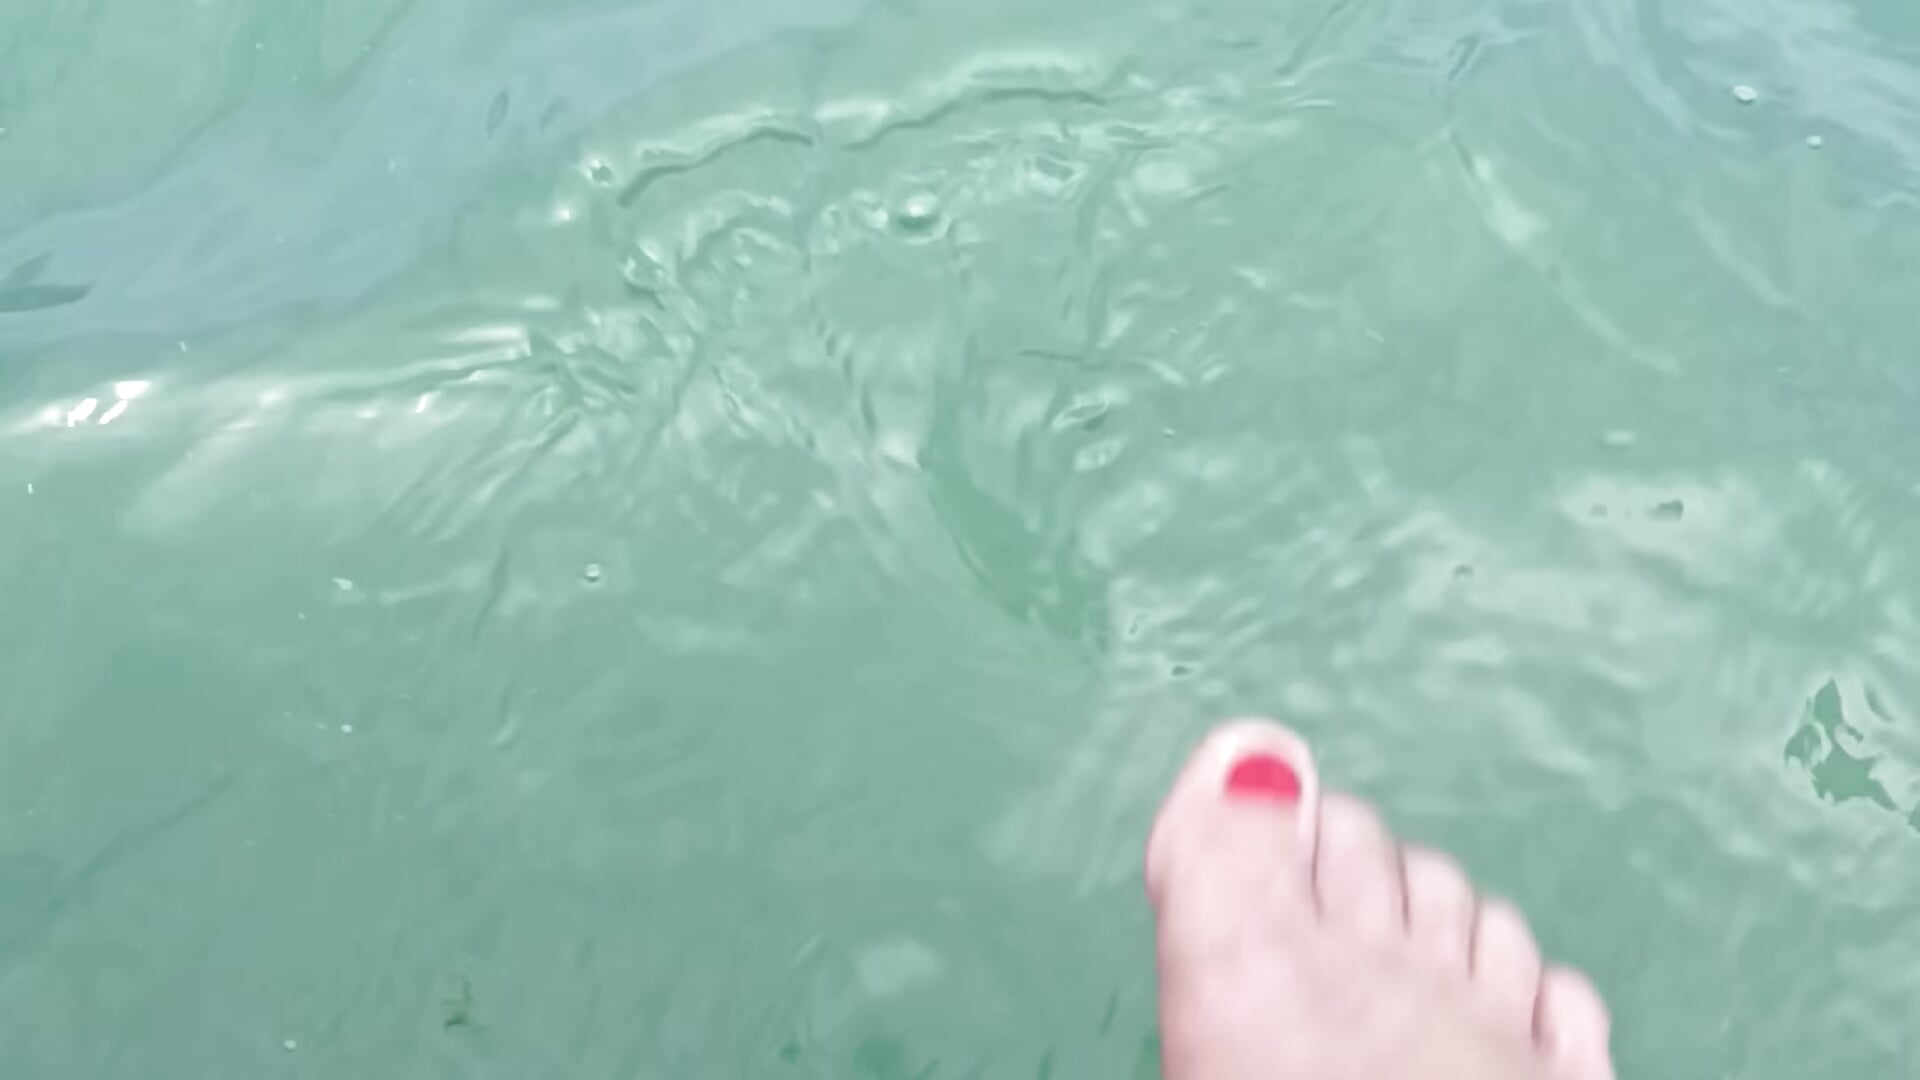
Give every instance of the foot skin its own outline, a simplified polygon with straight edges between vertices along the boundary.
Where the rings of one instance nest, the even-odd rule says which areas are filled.
[[[1146,878],[1157,921],[1163,1071],[1166,1080],[1613,1080],[1607,1010],[1588,979],[1570,970],[1544,966],[1528,924],[1509,903],[1480,898],[1456,864],[1436,852],[1400,846],[1371,807],[1348,795],[1321,792],[1308,749],[1296,735],[1273,724],[1248,721],[1218,728],[1195,752],[1160,811],[1148,846]]]

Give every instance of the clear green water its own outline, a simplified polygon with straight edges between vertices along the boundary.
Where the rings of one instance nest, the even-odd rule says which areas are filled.
[[[1907,1078],[1920,1069],[1920,234],[1920,14],[1896,0],[967,2],[11,0],[0,15],[0,1074],[12,1080],[130,1077],[1108,1078],[1152,1075],[1152,992],[1136,862],[1143,826],[1185,743],[1221,714],[1272,711],[1315,738],[1329,771],[1531,909],[1551,952],[1591,968],[1616,1006],[1625,1076]]]

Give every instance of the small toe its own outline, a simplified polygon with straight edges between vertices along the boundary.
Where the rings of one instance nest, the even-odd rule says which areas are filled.
[[[1542,1052],[1565,1080],[1614,1080],[1610,1054],[1610,1018],[1602,997],[1587,977],[1570,969],[1557,967],[1547,970],[1541,979],[1535,1015],[1535,1036]]]
[[[1403,858],[1406,895],[1407,930],[1413,952],[1443,974],[1465,978],[1470,969],[1476,907],[1475,890],[1466,874],[1451,858],[1426,848],[1407,849]]]
[[[1480,907],[1474,935],[1472,971],[1473,989],[1488,1016],[1496,1023],[1524,1033],[1531,1033],[1543,964],[1536,941],[1526,920],[1513,905],[1501,899],[1485,900]]]
[[[1373,807],[1347,794],[1329,794],[1322,800],[1315,884],[1322,918],[1330,924],[1346,926],[1364,938],[1379,940],[1400,932],[1404,916],[1404,896],[1398,845]]]
[[[1313,918],[1311,876],[1318,809],[1318,781],[1306,743],[1290,730],[1265,721],[1239,721],[1216,728],[1193,753],[1161,808],[1148,841],[1145,872],[1148,894],[1158,914],[1162,955],[1226,950],[1278,921]]]

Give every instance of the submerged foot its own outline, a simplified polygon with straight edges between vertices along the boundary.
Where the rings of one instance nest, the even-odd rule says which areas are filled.
[[[1161,1032],[1166,1080],[1613,1080],[1606,1009],[1588,980],[1570,970],[1544,966],[1527,922],[1505,902],[1480,898],[1460,869],[1443,855],[1397,844],[1370,807],[1349,795],[1321,793],[1309,753],[1299,737],[1275,725],[1245,721],[1218,729],[1199,748],[1174,786],[1155,824],[1147,855],[1147,885],[1157,915]]]

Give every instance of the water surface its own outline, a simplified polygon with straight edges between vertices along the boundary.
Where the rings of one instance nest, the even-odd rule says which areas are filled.
[[[0,14],[0,1072],[9,1077],[1151,1077],[1153,985],[1136,862],[1145,821],[1186,744],[1220,715],[1280,714],[1317,741],[1326,770],[1531,910],[1550,952],[1591,969],[1615,1006],[1623,1076],[1901,1078],[1920,1068],[1920,476],[1920,183],[1920,17],[1893,0],[1481,1],[1024,0],[845,2],[14,0]]]

